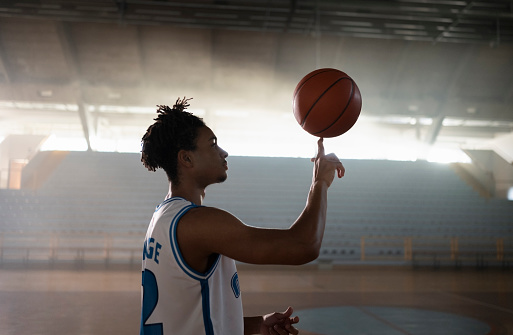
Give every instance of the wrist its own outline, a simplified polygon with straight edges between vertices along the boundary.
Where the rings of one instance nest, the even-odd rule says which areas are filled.
[[[313,180],[311,186],[311,190],[317,190],[321,191],[325,189],[329,188],[329,182],[321,179],[318,180]]]
[[[245,335],[256,334],[260,334],[261,327],[265,318],[262,316],[255,316],[253,317],[244,317],[244,333]]]

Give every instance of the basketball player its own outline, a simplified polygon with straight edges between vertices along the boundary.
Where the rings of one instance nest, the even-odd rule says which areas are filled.
[[[325,225],[328,188],[332,182],[336,170],[340,179],[344,173],[344,167],[334,154],[325,155],[322,138],[318,142],[318,153],[314,159],[313,178],[305,209],[289,229],[266,229],[247,226],[230,213],[220,209],[201,206],[207,185],[223,182],[227,177],[227,152],[218,146],[216,136],[201,119],[185,111],[189,99],[178,99],[173,107],[159,106],[156,122],[150,126],[142,139],[142,162],[148,170],[164,169],[169,179],[169,192],[165,200],[157,207],[147,231],[143,253],[141,334],[165,334],[182,335],[199,334],[214,335],[259,334],[272,335],[299,334],[294,325],[299,321],[298,317],[291,318],[293,311],[290,306],[285,312],[253,317],[243,317],[241,295],[235,261],[256,264],[280,264],[295,265],[307,263],[317,258],[321,244]]]

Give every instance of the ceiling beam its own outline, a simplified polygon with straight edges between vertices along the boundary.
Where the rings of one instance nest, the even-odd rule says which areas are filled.
[[[85,3],[81,1],[53,0],[51,10],[43,2],[27,1],[8,2],[0,5],[0,17],[41,18],[70,22],[120,23],[138,25],[155,25],[162,24],[183,27],[209,28],[245,31],[303,33],[314,20],[317,11],[313,1],[305,3],[294,0],[286,2],[239,2],[235,5],[217,2],[210,3],[191,1],[153,1],[131,0]],[[513,43],[513,15],[511,11],[511,4],[503,1],[478,2],[446,1],[442,2],[428,1],[376,1],[319,1],[319,14],[324,18],[320,29],[323,34],[339,35],[366,38],[399,39],[421,41],[461,43],[489,43],[497,41],[498,32],[496,28],[500,22],[500,44]],[[406,29],[385,27],[390,23],[401,25],[422,25],[422,29]],[[369,24],[371,27],[362,27],[361,23]]]
[[[388,98],[396,98],[400,79],[404,71],[404,66],[409,55],[409,52],[411,48],[411,42],[407,41],[403,43],[401,48],[400,55],[393,68],[390,69],[389,73],[391,77],[390,83],[387,87],[387,94]]]
[[[428,145],[432,145],[435,143],[438,136],[442,128],[444,119],[445,119],[445,116],[441,115],[440,115],[433,119],[433,122],[430,128],[426,137],[426,142]]]
[[[70,28],[68,23],[56,21],[55,23],[58,36],[65,60],[66,60],[67,66],[70,73],[70,82],[80,82],[80,73],[79,64],[76,47],[71,33]]]
[[[91,134],[92,136],[90,129],[93,129],[88,125],[91,123],[91,119],[89,116],[83,103],[79,103],[78,106],[78,112],[80,119],[83,131],[84,137],[86,141],[88,149],[88,151],[92,151],[93,149],[91,142]]]
[[[0,82],[10,83],[11,81],[11,79],[10,70],[8,70],[8,66],[6,65],[4,52],[3,51],[4,49],[0,43]]]
[[[443,122],[445,118],[444,110],[447,106],[448,101],[453,94],[457,84],[461,79],[464,70],[468,68],[471,60],[472,60],[475,53],[475,45],[469,45],[466,50],[463,58],[458,64],[450,76],[450,79],[446,86],[444,91],[445,95],[441,99],[430,129],[429,130],[426,137],[426,143],[430,145],[434,144],[443,126]]]
[[[297,4],[297,0],[290,0],[290,4],[289,11],[285,24],[284,32],[288,32],[293,18],[295,13]]]
[[[458,13],[456,17],[451,23],[448,27],[444,28],[444,30],[437,36],[435,38],[433,42],[437,43],[441,41],[445,38],[445,34],[450,33],[452,29],[457,27],[460,22],[460,18],[461,19],[465,13],[465,12],[472,8],[473,4],[473,1],[471,1],[466,4],[465,8],[464,8],[459,12]]]
[[[67,63],[70,74],[70,82],[75,94],[74,98],[78,107],[78,112],[85,140],[89,151],[95,150],[94,141],[96,137],[96,129],[91,125],[93,125],[90,114],[87,110],[83,100],[83,94],[82,81],[80,77],[80,68],[77,49],[68,23],[62,22],[56,22],[58,35],[65,59]]]
[[[6,50],[3,44],[2,37],[0,34],[0,74],[4,77],[3,81],[1,77],[0,80],[6,83],[11,83],[12,81],[12,71],[7,61]]]
[[[462,59],[454,69],[453,73],[449,76],[450,80],[447,84],[445,90],[446,94],[444,98],[446,101],[453,94],[456,87],[462,76],[465,72],[466,69],[470,68],[470,64],[476,53],[476,49],[477,49],[476,45],[470,44],[472,45],[468,45],[466,49]]]
[[[144,87],[148,86],[147,85],[147,77],[145,69],[145,65],[146,63],[144,50],[141,36],[142,34],[141,29],[143,29],[139,26],[136,26],[135,39],[135,46],[137,54],[137,64],[141,70],[140,84]]]

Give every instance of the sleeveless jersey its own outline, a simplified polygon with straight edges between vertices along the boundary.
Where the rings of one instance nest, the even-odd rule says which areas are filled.
[[[217,255],[217,259],[209,270],[205,273],[200,273],[189,267],[183,258],[177,242],[176,231],[177,224],[182,216],[189,210],[197,206],[182,198],[174,197],[166,200],[157,207],[147,231],[144,247],[142,267],[142,307],[140,335],[172,334],[177,335],[203,334],[208,335],[243,334],[243,317],[238,276],[234,260],[222,255]]]

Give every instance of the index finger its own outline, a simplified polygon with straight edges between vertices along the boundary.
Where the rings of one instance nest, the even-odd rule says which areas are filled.
[[[290,325],[286,325],[285,329],[287,330],[289,334],[291,334],[295,335],[299,334],[298,328],[297,330],[294,326]]]
[[[291,316],[293,312],[293,309],[290,305],[287,309],[282,315],[283,318],[287,318]]]
[[[317,158],[320,157],[324,156],[325,152],[323,144],[323,137],[320,137],[318,141],[318,147]]]

